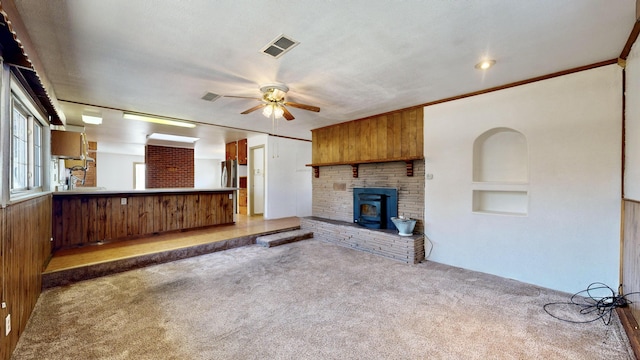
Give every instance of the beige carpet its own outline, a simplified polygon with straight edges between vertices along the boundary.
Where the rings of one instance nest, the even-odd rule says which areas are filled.
[[[406,359],[634,359],[616,316],[608,327],[601,321],[586,324],[573,324],[554,319],[543,310],[544,303],[568,300],[569,295],[493,276],[429,262],[410,265],[315,240],[308,240],[273,248],[248,246],[86,281],[65,287],[49,289],[42,294],[12,359]]]

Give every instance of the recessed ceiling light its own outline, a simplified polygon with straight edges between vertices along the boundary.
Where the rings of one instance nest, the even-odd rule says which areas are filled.
[[[199,140],[199,138],[193,137],[173,135],[172,134],[152,133],[147,136],[147,139],[158,140],[177,142],[186,143],[194,143]]]
[[[495,60],[484,60],[475,65],[475,68],[481,70],[486,70],[493,66],[496,62]]]
[[[84,123],[96,125],[100,125],[102,122],[102,117],[98,115],[96,115],[82,114],[82,120]]]

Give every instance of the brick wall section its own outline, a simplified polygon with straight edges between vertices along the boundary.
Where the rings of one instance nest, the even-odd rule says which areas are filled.
[[[425,166],[424,160],[414,160],[414,176],[410,177],[406,176],[406,162],[395,162],[364,164],[359,165],[359,178],[353,178],[351,165],[325,166],[320,167],[320,178],[313,178],[312,187],[312,216],[353,223],[353,187],[390,187],[398,189],[398,214],[418,220],[414,229],[414,233],[422,233],[424,229],[424,210]]]
[[[147,145],[145,149],[146,177],[146,188],[194,188],[194,149],[169,147],[152,145]]]
[[[407,263],[413,264],[421,262],[425,258],[424,235],[404,236],[399,236],[395,230],[372,230],[352,223],[311,217],[301,218],[301,229],[311,231],[313,231],[313,237],[316,239],[359,250],[371,253]]]

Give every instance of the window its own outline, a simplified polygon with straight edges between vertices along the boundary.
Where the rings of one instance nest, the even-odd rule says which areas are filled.
[[[22,111],[22,108],[13,99],[12,128],[12,182],[11,187],[12,191],[28,190],[28,172],[29,168],[28,159],[28,114]]]
[[[44,124],[35,116],[36,112],[21,88],[14,81],[12,84],[11,107],[11,180],[10,189],[12,195],[38,191],[42,190],[44,177],[43,162],[44,157],[43,148]]]

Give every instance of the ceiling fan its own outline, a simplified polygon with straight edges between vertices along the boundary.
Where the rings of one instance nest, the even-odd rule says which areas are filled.
[[[285,96],[289,89],[287,86],[281,83],[270,83],[259,86],[262,93],[262,98],[258,98],[239,96],[232,96],[228,95],[224,97],[252,99],[262,101],[262,103],[240,113],[243,114],[247,114],[263,108],[263,116],[276,118],[283,117],[287,120],[292,120],[295,118],[285,106],[289,106],[305,110],[316,112],[320,111],[319,107],[309,105],[286,101]]]

